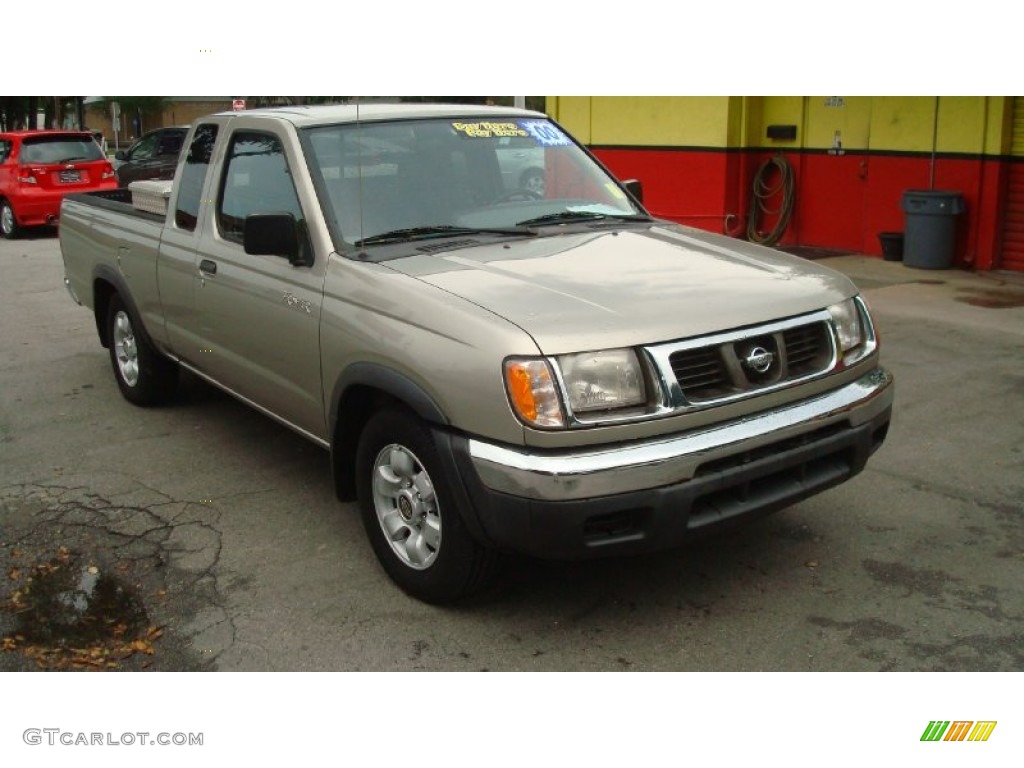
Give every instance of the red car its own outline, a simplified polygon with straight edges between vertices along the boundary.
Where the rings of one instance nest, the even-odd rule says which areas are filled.
[[[15,131],[0,134],[0,235],[9,239],[16,237],[24,226],[57,225],[62,197],[69,193],[118,188],[114,170],[89,131]]]

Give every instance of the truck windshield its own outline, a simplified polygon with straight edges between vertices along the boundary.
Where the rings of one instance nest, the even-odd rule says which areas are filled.
[[[309,129],[310,167],[326,194],[330,214],[342,240],[347,244],[391,241],[393,233],[437,232],[449,230],[454,234],[470,229],[501,230],[606,218],[647,217],[613,179],[552,122],[537,118],[466,118],[334,125]]]

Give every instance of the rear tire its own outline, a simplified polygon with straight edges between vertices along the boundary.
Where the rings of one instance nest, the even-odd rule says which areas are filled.
[[[160,354],[148,341],[142,332],[141,323],[118,295],[114,294],[110,300],[107,315],[107,327],[110,357],[116,381],[124,397],[131,403],[141,406],[151,406],[165,403],[173,397],[177,388],[178,366]]]
[[[361,435],[356,458],[356,481],[361,516],[372,547],[381,565],[395,583],[411,596],[428,603],[441,604],[454,602],[477,591],[486,583],[493,568],[495,554],[471,537],[456,506],[456,498],[446,480],[432,437],[423,422],[406,410],[389,409],[378,412],[370,418]]]
[[[13,240],[20,236],[22,229],[18,224],[11,204],[6,200],[0,200],[0,235],[6,239]]]

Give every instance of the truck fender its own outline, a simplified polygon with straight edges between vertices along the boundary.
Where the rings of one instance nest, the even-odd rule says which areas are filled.
[[[155,349],[159,349],[143,324],[142,317],[124,280],[117,271],[108,265],[100,264],[94,269],[92,277],[94,317],[101,343],[104,348],[109,347],[106,324],[108,296],[102,298],[96,295],[95,288],[97,282],[101,281],[111,285],[114,293],[118,295],[132,313],[135,319],[133,325],[138,325],[138,330],[149,344]]]
[[[331,446],[332,464],[337,495],[344,500],[354,498],[355,492],[353,468],[358,435],[372,411],[373,407],[380,398],[403,404],[428,424],[445,426],[449,424],[448,418],[430,395],[405,375],[381,364],[362,362],[347,367],[336,382],[331,393],[328,425],[331,429]]]
[[[449,419],[430,395],[408,377],[383,365],[371,363],[356,363],[346,369],[339,378],[332,393],[329,423],[332,427],[331,462],[336,494],[341,501],[351,501],[356,499],[355,460],[359,435],[376,407],[387,404],[402,404],[426,422],[443,465],[443,472],[453,495],[451,501],[472,536],[482,543],[488,543],[487,536],[475,514],[461,477],[453,448]]]

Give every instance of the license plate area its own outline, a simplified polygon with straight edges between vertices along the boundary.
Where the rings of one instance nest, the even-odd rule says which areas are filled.
[[[60,183],[77,183],[81,181],[81,172],[78,170],[64,170],[59,172],[59,179]]]

